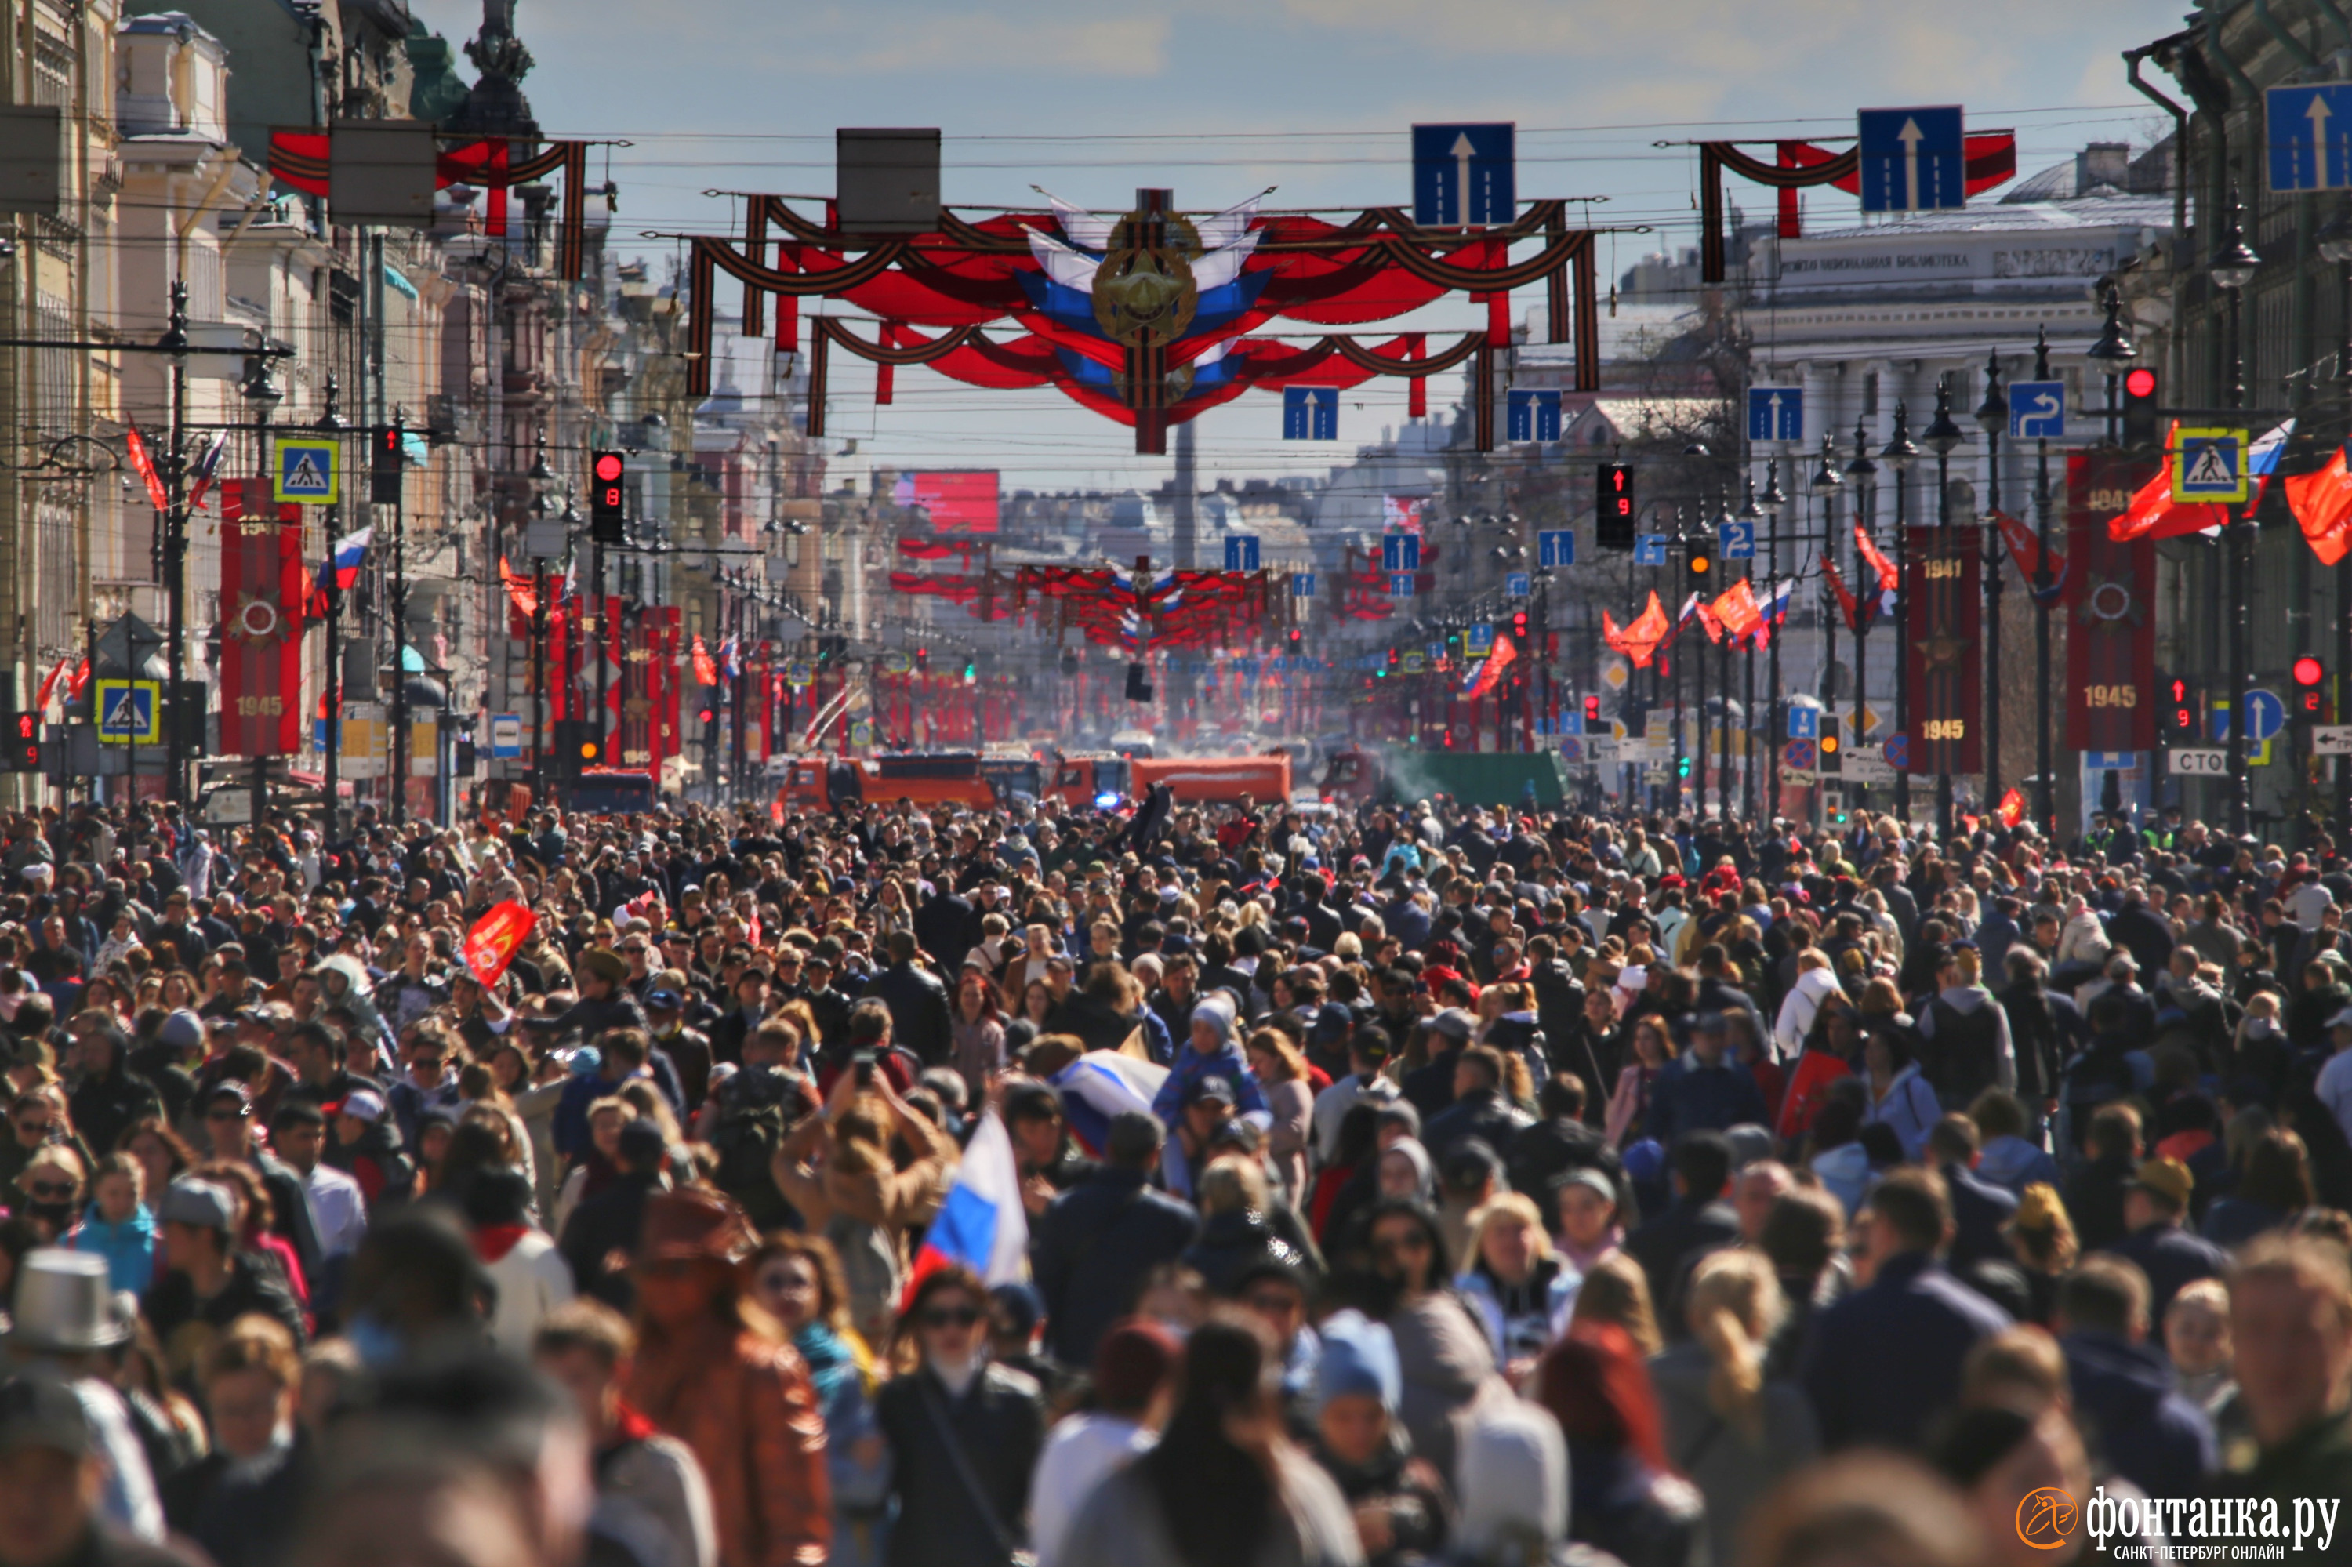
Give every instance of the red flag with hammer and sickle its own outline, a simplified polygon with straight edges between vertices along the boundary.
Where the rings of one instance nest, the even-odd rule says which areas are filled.
[[[536,917],[528,906],[511,899],[497,905],[481,917],[469,931],[463,944],[464,960],[474,977],[486,988],[495,986],[534,925]]]

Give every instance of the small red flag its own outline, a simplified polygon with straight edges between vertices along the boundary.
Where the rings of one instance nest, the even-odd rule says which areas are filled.
[[[504,973],[512,958],[535,924],[536,915],[523,903],[510,899],[493,907],[472,926],[464,941],[463,954],[469,971],[485,988],[494,986]]]
[[[1996,815],[2004,826],[2013,828],[2021,821],[2025,813],[2025,800],[2019,789],[2011,787],[2002,796],[1996,809]]]
[[[691,656],[694,673],[698,683],[705,686],[715,686],[719,684],[719,674],[715,661],[708,650],[701,636],[696,633],[691,643]]]
[[[126,447],[134,468],[143,480],[147,492],[155,510],[167,512],[171,510],[168,496],[141,434],[135,425],[129,427],[126,434]]]

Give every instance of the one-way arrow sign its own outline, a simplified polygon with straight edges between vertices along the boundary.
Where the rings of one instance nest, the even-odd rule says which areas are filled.
[[[1424,227],[1507,225],[1516,217],[1515,167],[1515,123],[1423,124],[1412,126],[1414,220]]]
[[[2273,88],[2266,95],[2269,138],[2268,174],[2270,188],[2275,193],[2352,188],[2352,84],[2335,83]]]
[[[1861,205],[1864,213],[1895,213],[1962,208],[1965,205],[1965,153],[1962,109],[1958,105],[1859,110],[1857,121],[1861,164]]]

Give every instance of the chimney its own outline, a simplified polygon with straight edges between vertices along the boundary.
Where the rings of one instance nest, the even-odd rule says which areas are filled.
[[[2101,185],[2111,186],[2118,190],[2126,189],[2128,182],[2129,147],[2126,142],[2090,142],[2076,157],[2074,194],[2079,196]]]

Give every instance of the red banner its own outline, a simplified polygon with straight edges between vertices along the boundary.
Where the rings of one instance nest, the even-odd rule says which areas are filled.
[[[490,909],[471,927],[463,943],[463,955],[467,967],[477,981],[486,988],[497,985],[515,953],[533,928],[536,918],[529,906],[510,899]]]
[[[2156,622],[2155,545],[2147,539],[2118,543],[2109,536],[2108,521],[2129,506],[2133,493],[2149,481],[2151,460],[2107,452],[2079,452],[2068,456],[2066,493],[2070,574],[2063,603],[2066,618],[2066,746],[2076,751],[2126,752],[2152,750],[2156,744],[2154,672]]]
[[[300,507],[273,502],[268,479],[233,480],[224,487],[220,559],[220,753],[248,757],[294,754],[300,747],[301,647],[307,582],[302,562]]]
[[[1974,773],[1983,769],[1981,723],[1983,714],[1979,529],[1969,526],[1907,528],[1909,568],[1909,633],[1905,662],[1909,728],[1907,770],[1914,774]]]

